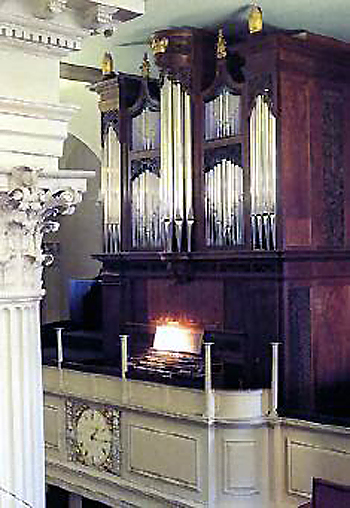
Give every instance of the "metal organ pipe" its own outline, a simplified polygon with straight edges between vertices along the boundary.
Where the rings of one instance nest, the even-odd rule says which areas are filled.
[[[185,174],[185,200],[187,228],[187,245],[188,251],[191,251],[192,239],[192,229],[194,221],[193,204],[193,184],[192,177],[193,173],[192,162],[192,138],[191,105],[191,98],[188,93],[184,93],[183,99],[184,101],[184,152]]]
[[[174,148],[174,208],[175,218],[174,216],[177,245],[178,251],[181,251],[182,230],[184,211],[184,169],[183,146],[183,119],[182,96],[181,83],[174,83],[172,88],[173,92],[173,110],[174,120],[173,124]]]
[[[169,217],[168,208],[169,203],[168,192],[168,177],[167,164],[168,160],[166,136],[167,130],[167,122],[168,114],[167,116],[168,100],[168,89],[166,83],[162,86],[162,91],[160,97],[160,109],[161,113],[160,130],[160,148],[161,170],[161,174],[160,183],[161,187],[160,198],[160,212],[162,243],[164,250],[166,250],[167,241],[168,223],[167,217]]]
[[[234,183],[232,166],[232,162],[228,159],[227,164],[226,178],[227,180],[227,237],[227,241],[228,245],[234,244],[235,232],[235,214],[234,191]]]
[[[240,133],[240,96],[231,93],[228,89],[224,89],[221,94],[205,104],[205,139],[207,140],[232,136],[236,135]]]
[[[206,246],[226,247],[240,245],[244,242],[243,211],[243,170],[241,166],[236,164],[229,150],[231,140],[227,145],[227,153],[218,158],[212,168],[206,169],[205,174],[205,212]],[[205,104],[205,138],[208,140],[233,136],[240,133],[240,95],[235,95],[225,87],[219,95]]]
[[[168,219],[167,244],[166,250],[171,251],[172,249],[172,242],[174,227],[174,195],[175,191],[174,186],[175,185],[174,178],[174,157],[173,153],[174,151],[173,128],[173,92],[171,80],[166,80],[167,94],[167,127],[166,131],[167,153],[167,167],[166,165],[167,176],[166,174],[168,189],[168,214],[166,218]]]
[[[171,252],[175,244],[179,252],[185,245],[185,238],[187,242],[187,249],[191,250],[191,238],[193,221],[192,156],[191,104],[190,95],[185,91],[180,83],[171,81],[169,78],[165,78],[161,93],[161,164],[162,194],[161,215],[163,246],[166,251]]]
[[[102,206],[103,236],[103,251],[105,252],[107,249],[108,240],[107,235],[107,231],[108,217],[107,213],[108,207],[107,203],[108,197],[107,191],[108,187],[108,174],[107,153],[108,148],[106,143],[105,145],[102,154],[101,175],[100,179],[101,195],[100,197]]]
[[[159,232],[160,222],[160,203],[163,199],[164,191],[164,179],[161,180],[159,176],[159,167],[155,165],[156,157],[151,153],[148,155],[143,152],[153,150],[159,143],[159,124],[159,112],[151,110],[147,105],[144,110],[137,116],[132,119],[132,127],[133,143],[132,147],[134,152],[141,151],[141,162],[139,166],[135,164],[134,172],[131,176],[132,218],[132,246],[135,248],[160,248],[160,236]],[[164,137],[161,136],[162,145],[160,147],[161,154],[164,156],[164,150],[165,146],[163,142]]]
[[[243,243],[244,238],[243,231],[243,170],[239,165],[235,165],[231,160],[224,159],[211,169],[205,173],[206,225],[206,242],[207,246],[214,246],[223,247],[239,245]]]
[[[255,102],[250,118],[250,162],[251,184],[251,216],[252,244],[253,248],[273,250],[276,246],[275,216],[276,212],[276,119],[271,110],[267,100],[263,95],[258,95]]]
[[[120,248],[120,221],[121,217],[120,184],[121,173],[120,162],[120,143],[113,128],[110,125],[105,140],[102,158],[101,177],[101,190],[103,205],[103,250],[106,252],[117,252]]]
[[[169,205],[169,209],[171,220],[173,222],[174,214],[174,196],[175,192],[174,169],[174,149],[173,126],[173,88],[171,83],[169,80],[168,85],[169,89],[168,98],[168,106],[167,110],[168,114],[167,137],[168,149],[168,163],[167,167],[168,175],[168,197],[170,198]]]

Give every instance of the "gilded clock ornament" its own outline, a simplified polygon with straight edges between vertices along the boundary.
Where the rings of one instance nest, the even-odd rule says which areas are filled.
[[[67,441],[69,457],[72,461],[81,463],[86,466],[104,470],[115,474],[119,474],[120,464],[120,432],[119,427],[120,413],[117,409],[107,406],[84,403],[74,400],[66,400]]]

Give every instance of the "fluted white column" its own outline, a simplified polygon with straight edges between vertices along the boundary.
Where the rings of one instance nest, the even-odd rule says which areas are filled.
[[[42,263],[44,259],[41,249],[42,234],[56,228],[55,218],[59,213],[72,212],[80,193],[61,190],[69,186],[83,192],[86,187],[86,174],[80,171],[61,171],[58,164],[70,119],[76,108],[61,105],[59,95],[59,79],[60,59],[69,52],[80,49],[82,40],[93,32],[111,29],[123,15],[125,10],[136,15],[144,11],[144,0],[123,0],[122,5],[116,0],[18,0],[12,2],[0,0],[1,37],[0,44],[0,62],[2,73],[0,84],[0,508],[44,508],[45,499],[42,370],[41,365],[39,308],[42,293]]]
[[[0,298],[0,327],[1,331],[0,344],[0,405],[1,409],[0,428],[1,437],[0,444],[1,498],[0,506],[9,508],[29,505],[35,507],[43,506],[44,461],[43,413],[41,367],[39,328],[39,311],[40,295],[23,297],[1,293]]]
[[[43,398],[40,335],[40,322],[39,307],[43,293],[41,280],[42,266],[46,259],[41,250],[42,237],[45,232],[57,230],[58,225],[55,218],[61,213],[72,213],[75,205],[80,199],[80,194],[71,189],[53,192],[39,188],[38,171],[25,167],[13,169],[10,184],[10,191],[0,191],[0,406],[0,508],[19,508],[24,507],[41,508],[45,506],[44,475],[44,466],[45,458],[43,424]]]
[[[61,154],[68,123],[74,109],[60,106],[55,94],[58,81],[58,56],[47,61],[29,56],[14,46],[13,52],[5,51],[6,41],[6,36],[0,43],[0,61],[5,67],[5,72],[15,85],[7,90],[5,81],[0,84],[0,116],[1,120],[0,137],[0,508],[43,508],[45,504],[45,483],[44,468],[45,458],[43,424],[43,405],[39,306],[43,294],[41,280],[43,256],[41,252],[42,233],[54,226],[54,216],[64,208],[58,192],[62,186],[76,184],[75,176],[67,172],[61,177],[58,173],[58,159]],[[46,70],[45,79],[52,91],[44,94],[41,78]],[[27,77],[28,69],[39,76],[38,82]],[[85,187],[85,177],[81,176],[81,188]],[[34,90],[39,90],[36,96]],[[57,195],[45,189],[50,189]]]

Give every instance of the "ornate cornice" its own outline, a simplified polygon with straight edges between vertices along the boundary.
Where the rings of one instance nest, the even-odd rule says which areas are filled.
[[[69,188],[59,190],[55,192],[39,187],[39,171],[26,167],[18,167],[13,170],[10,181],[10,191],[0,191],[0,291],[18,292],[31,290],[39,295],[41,291],[41,278],[42,266],[53,260],[51,255],[47,256],[42,252],[42,240],[45,233],[57,231],[59,227],[58,216],[73,213],[76,205],[81,201],[81,193]]]
[[[59,56],[68,52],[80,50],[82,41],[88,34],[82,27],[76,26],[59,24],[52,19],[46,18],[44,19],[38,16],[24,16],[20,14],[12,13],[4,13],[0,11],[0,45],[21,46],[27,51],[42,52],[48,52],[52,56],[56,54]]]
[[[26,49],[34,47],[35,51],[49,49],[51,53],[55,52],[61,54],[65,52],[80,49],[83,38],[92,33],[102,32],[108,29],[112,29],[121,22],[144,13],[144,1],[135,2],[135,0],[123,1],[123,8],[119,7],[117,1],[105,0],[18,0],[11,11],[2,9],[2,4],[0,0],[0,43],[25,46]],[[130,2],[130,11],[126,8]]]

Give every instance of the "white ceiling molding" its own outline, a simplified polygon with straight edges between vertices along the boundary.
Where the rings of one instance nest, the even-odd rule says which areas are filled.
[[[120,17],[121,10],[128,13],[127,19],[140,15],[144,10],[139,8],[132,10],[135,0],[98,0],[20,0],[16,3],[12,3],[5,0],[0,0],[0,44],[21,45],[27,51],[32,46],[35,51],[48,51],[54,56],[61,56],[70,51],[80,50],[82,40],[91,34],[102,32],[115,26],[123,21]]]

